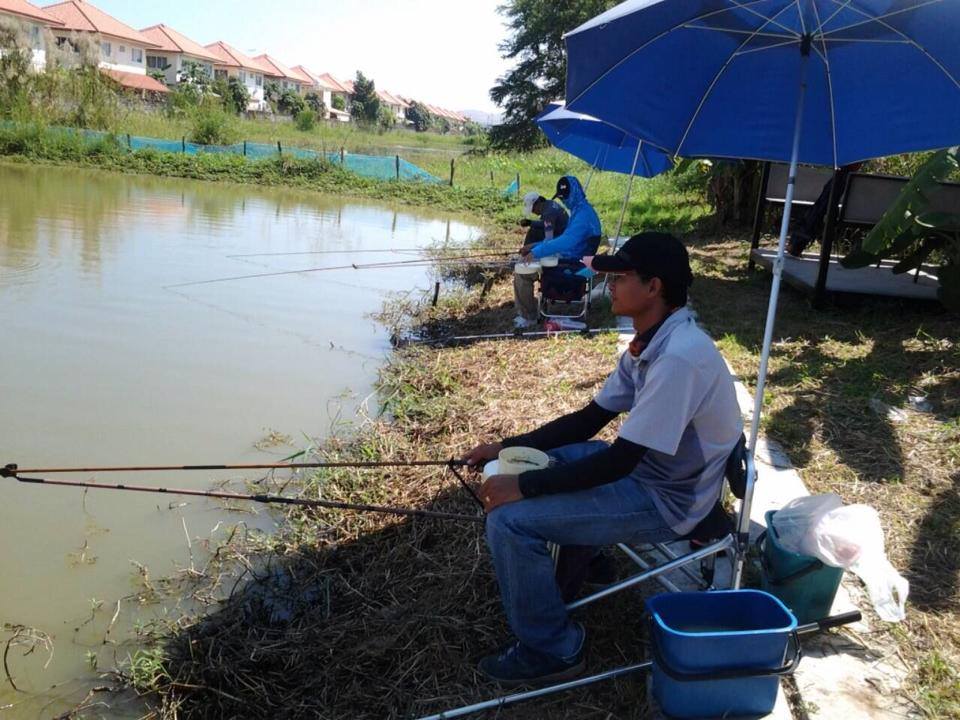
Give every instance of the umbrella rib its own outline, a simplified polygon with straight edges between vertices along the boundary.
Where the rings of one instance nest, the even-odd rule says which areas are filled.
[[[822,51],[822,58],[826,71],[826,78],[829,97],[829,105],[830,111],[833,157],[833,166],[836,170],[838,166],[838,145],[836,124],[835,101],[832,83],[832,74],[826,44],[824,40],[822,31],[823,27],[823,23],[815,0],[813,1],[813,10],[818,22],[818,26],[815,33],[820,40]]]
[[[867,12],[852,4],[851,3],[850,9],[861,14],[870,19],[864,23],[871,22],[876,22],[904,39],[918,50],[943,72],[943,73],[954,85],[960,91],[960,82],[935,58],[924,48],[912,38],[897,28],[884,22],[883,18],[906,11],[898,11],[898,13],[891,13],[885,16],[870,16]],[[938,0],[932,0],[922,5],[916,5],[907,10],[911,10],[938,2]]]
[[[663,31],[646,41],[639,47],[626,54],[622,58],[605,70],[576,96],[566,103],[567,108],[579,99],[607,76],[632,57],[656,41],[683,27],[687,23],[703,20],[732,10],[735,8],[722,8],[684,21]],[[751,0],[751,4],[758,4],[766,0]]]
[[[750,35],[754,37],[758,37],[795,40],[800,36],[795,33],[790,34],[766,33],[757,33],[747,30],[729,29],[721,27],[715,27],[704,25],[698,25],[686,24],[680,27],[684,29],[712,31],[727,35]]]
[[[868,19],[828,31],[823,35],[829,35],[853,28],[858,27],[874,22],[878,22],[895,31],[900,32],[881,21],[888,18],[901,14],[913,11],[926,6],[940,3],[944,0],[929,0],[910,7],[894,11],[877,16],[873,16],[853,4],[854,0],[846,0],[828,21],[844,9],[848,8],[864,16]],[[835,3],[839,4],[837,0],[830,0]]]
[[[771,17],[769,17],[735,0],[728,0],[736,7],[744,10],[749,13],[753,14],[766,21],[766,23],[771,23],[788,33],[792,33],[794,37],[799,37],[796,31],[776,21],[786,8],[780,10]],[[799,15],[799,0],[796,0],[797,5]],[[801,25],[803,22],[801,15]]]
[[[717,73],[703,95],[684,131],[677,146],[675,154],[680,155],[684,144],[704,104],[719,80],[741,49],[748,44],[753,37],[747,37],[735,51],[728,57],[726,61]],[[776,18],[792,6],[788,3],[773,17]],[[762,26],[757,29],[757,33],[765,27]]]
[[[822,31],[822,29],[825,25],[830,23],[833,19],[835,17],[839,14],[853,2],[853,0],[846,0],[842,3],[836,3],[840,6],[828,17],[826,21],[822,22],[818,30]]]
[[[796,39],[789,40],[791,41],[773,44],[766,46],[735,52],[734,56],[738,57],[768,50],[773,49],[790,46],[794,46],[798,43]]]

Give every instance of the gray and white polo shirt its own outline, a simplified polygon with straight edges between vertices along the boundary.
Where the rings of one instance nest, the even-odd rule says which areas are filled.
[[[729,371],[711,338],[697,326],[692,314],[683,307],[668,317],[637,358],[626,351],[594,401],[609,412],[629,412],[621,426],[618,436],[649,449],[630,475],[648,489],[658,510],[673,530],[679,534],[689,533],[709,512],[719,496],[725,465],[743,430],[743,422]]]

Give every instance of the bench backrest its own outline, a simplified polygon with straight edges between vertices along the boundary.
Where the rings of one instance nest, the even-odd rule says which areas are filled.
[[[907,177],[851,173],[848,178],[838,220],[845,225],[874,226],[896,200],[899,194],[909,181]],[[960,214],[960,184],[952,183],[941,183],[931,196],[930,209],[934,211]]]
[[[798,166],[793,200],[794,204],[807,205],[813,204],[819,196],[825,185],[833,175],[833,171],[828,168],[805,166]],[[767,202],[772,202],[781,204],[785,203],[786,190],[789,173],[789,165],[780,163],[770,163],[768,176],[764,189],[764,197]]]

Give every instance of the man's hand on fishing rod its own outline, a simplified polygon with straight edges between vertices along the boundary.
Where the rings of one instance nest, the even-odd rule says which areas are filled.
[[[476,471],[481,471],[484,463],[496,459],[503,448],[502,444],[498,442],[492,443],[481,443],[465,455],[462,460],[467,466]]]
[[[479,495],[484,505],[484,510],[488,514],[501,505],[522,500],[524,497],[520,490],[518,475],[501,474],[489,477],[482,485],[479,491]]]

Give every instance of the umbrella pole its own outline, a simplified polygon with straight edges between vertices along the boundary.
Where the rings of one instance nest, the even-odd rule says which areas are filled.
[[[800,88],[796,114],[793,142],[783,217],[780,232],[777,256],[773,266],[773,278],[768,308],[755,396],[755,401],[748,445],[749,452],[754,456],[757,443],[767,371],[785,255],[785,248],[795,188],[804,103],[807,86],[806,74],[810,50],[810,36],[804,38],[801,48],[800,81]]]
[[[615,243],[618,243],[623,224],[628,203],[632,190],[632,186],[636,170],[642,147],[642,142],[638,142],[637,148],[633,162],[627,188],[618,222],[615,238]]]

